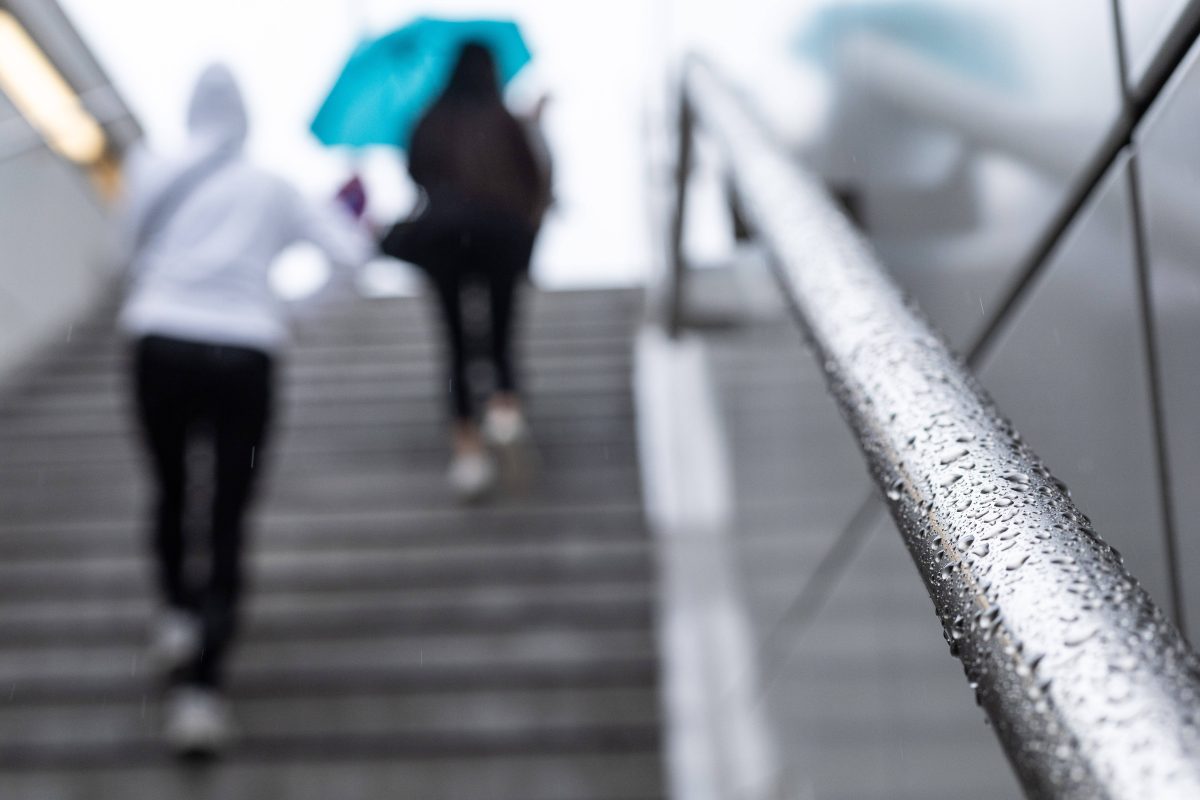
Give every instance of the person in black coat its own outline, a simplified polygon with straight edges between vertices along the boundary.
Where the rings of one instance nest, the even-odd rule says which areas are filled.
[[[444,324],[446,340],[446,393],[453,424],[453,457],[448,476],[453,488],[466,498],[478,497],[490,487],[495,471],[484,442],[510,446],[526,434],[512,349],[513,328],[520,280],[527,275],[534,241],[550,199],[548,170],[538,162],[522,124],[504,107],[496,67],[490,51],[479,43],[464,45],[445,89],[418,122],[409,145],[409,172],[424,194],[420,214],[391,228],[380,244],[384,253],[419,265],[429,277]],[[489,315],[487,354],[494,371],[494,391],[489,399],[481,431],[467,374],[469,355],[463,305],[463,288],[472,283],[487,288]]]

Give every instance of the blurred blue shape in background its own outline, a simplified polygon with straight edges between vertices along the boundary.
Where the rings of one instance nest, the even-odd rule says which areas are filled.
[[[796,52],[829,69],[835,62],[838,50],[844,41],[858,33],[875,34],[906,45],[956,72],[991,84],[996,88],[1010,90],[1019,88],[1023,80],[1014,53],[1014,44],[993,18],[977,10],[945,6],[921,0],[894,2],[876,0],[872,2],[850,2],[824,7],[814,13],[794,41]]]

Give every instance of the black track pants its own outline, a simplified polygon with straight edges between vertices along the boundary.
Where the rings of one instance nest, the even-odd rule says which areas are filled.
[[[195,342],[150,335],[137,343],[133,360],[137,408],[156,484],[151,530],[151,547],[158,564],[159,586],[166,604],[195,614],[202,622],[203,646],[198,658],[182,677],[183,681],[208,686],[220,684],[222,664],[235,630],[242,579],[243,522],[255,480],[263,465],[263,447],[270,414],[272,389],[272,358],[263,352],[248,348]],[[189,574],[184,563],[190,544],[185,542],[185,501],[189,485],[196,482],[208,485],[209,509],[199,509],[200,538],[191,549],[202,551],[207,567],[199,576]],[[188,444],[207,437],[214,457],[212,476],[188,475]]]

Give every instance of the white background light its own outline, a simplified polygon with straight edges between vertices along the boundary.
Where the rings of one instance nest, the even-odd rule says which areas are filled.
[[[206,61],[222,58],[239,74],[252,113],[250,153],[257,162],[296,181],[310,194],[330,194],[355,162],[368,180],[373,214],[384,220],[407,212],[413,198],[400,161],[390,152],[373,152],[357,158],[322,148],[306,130],[311,117],[360,35],[377,35],[422,12],[447,16],[509,16],[521,22],[536,60],[514,88],[514,104],[531,101],[543,89],[554,97],[546,118],[547,134],[555,154],[557,207],[548,220],[535,257],[535,278],[544,285],[596,285],[639,282],[651,258],[644,192],[643,104],[652,67],[651,3],[635,0],[590,4],[536,0],[421,3],[369,0],[350,5],[342,0],[207,0],[203,3],[164,3],[159,0],[61,0],[84,37],[95,50],[156,146],[171,149],[184,141],[184,110],[191,82]]]

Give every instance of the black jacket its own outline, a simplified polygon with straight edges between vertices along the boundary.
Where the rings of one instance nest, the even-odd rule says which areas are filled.
[[[523,220],[532,229],[536,231],[549,199],[548,177],[542,175],[523,127],[498,100],[442,97],[420,120],[412,136],[409,151],[409,171],[413,179],[425,191],[431,212],[452,211],[458,206],[482,213],[490,212]]]

